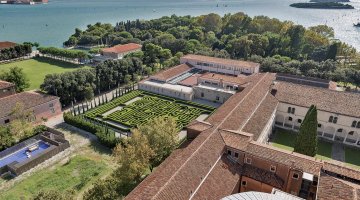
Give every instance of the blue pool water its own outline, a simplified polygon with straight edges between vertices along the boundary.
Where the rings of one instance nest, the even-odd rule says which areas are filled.
[[[0,160],[0,168],[13,162],[16,161],[19,163],[23,162],[40,153],[49,147],[51,146],[43,141],[40,141],[38,142],[39,148],[35,150],[30,153],[31,157],[29,158],[27,157],[26,152],[29,146],[25,147],[24,148],[19,150],[16,152],[1,159]],[[32,146],[31,144],[30,146]]]

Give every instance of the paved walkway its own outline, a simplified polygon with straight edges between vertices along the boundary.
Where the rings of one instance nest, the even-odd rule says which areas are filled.
[[[343,162],[345,161],[345,155],[344,146],[341,144],[337,142],[334,142],[332,146],[332,159],[337,160]]]

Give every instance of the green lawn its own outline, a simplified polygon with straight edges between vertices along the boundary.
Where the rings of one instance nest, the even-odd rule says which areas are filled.
[[[272,141],[272,145],[279,148],[287,150],[292,151],[294,150],[294,146],[296,135],[290,131],[282,129],[276,129],[275,136],[273,140]],[[332,159],[331,158],[332,145],[331,143],[320,140],[318,142],[318,151],[316,156],[314,157],[324,160]]]
[[[70,71],[72,71],[80,68],[82,66],[66,62],[56,60],[48,58],[35,58],[33,59],[32,59],[4,64],[0,64],[0,73],[3,71],[15,66],[22,68],[25,74],[26,74],[30,81],[30,86],[27,90],[39,89],[41,84],[43,83],[44,79],[47,74],[60,73]]]
[[[358,149],[347,147],[345,147],[345,162],[351,165],[352,166],[356,166],[354,167],[360,168],[360,159],[359,154],[360,156],[360,150]]]
[[[109,166],[105,163],[100,160],[94,160],[82,155],[71,158],[67,163],[62,164],[58,164],[54,167],[52,167],[39,171],[22,181],[16,184],[15,186],[8,190],[0,193],[0,199],[5,199],[9,200],[14,199],[31,199],[31,197],[41,190],[51,190],[64,191],[72,189],[76,192],[82,191],[86,187],[100,178],[104,172],[109,170]]]

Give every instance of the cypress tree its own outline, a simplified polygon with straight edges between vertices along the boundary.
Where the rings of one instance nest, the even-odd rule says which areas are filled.
[[[299,133],[296,139],[294,149],[295,152],[310,156],[315,156],[317,152],[317,123],[318,125],[317,118],[317,110],[316,106],[312,105],[309,109],[300,127]]]

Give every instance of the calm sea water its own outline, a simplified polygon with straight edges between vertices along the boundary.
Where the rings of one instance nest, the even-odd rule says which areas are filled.
[[[220,14],[233,13],[241,11],[246,13],[251,16],[262,15],[278,18],[282,20],[290,20],[305,26],[311,26],[321,24],[326,24],[333,27],[337,38],[350,44],[360,50],[360,28],[353,27],[353,23],[357,22],[360,18],[360,0],[352,0],[352,5],[357,8],[354,10],[324,10],[298,9],[289,7],[289,4],[306,0],[50,0],[50,4],[36,5],[32,6],[26,5],[0,5],[0,41],[7,40],[18,42],[30,41],[39,43],[44,46],[61,46],[63,42],[73,33],[76,27],[85,28],[87,24],[92,24],[98,22],[105,22],[114,24],[119,21],[128,20],[157,18],[166,15],[176,14],[177,15],[197,15],[206,14],[212,12]],[[215,6],[219,3],[219,7]]]

